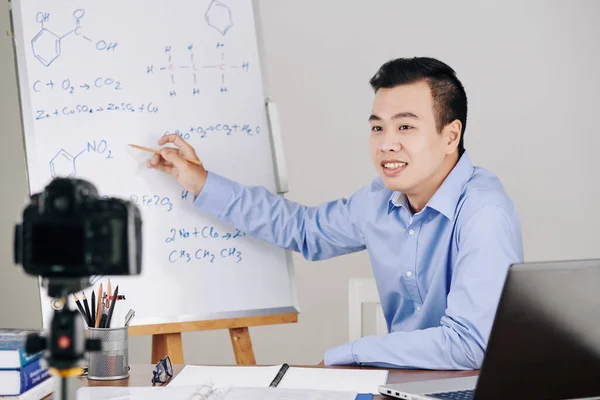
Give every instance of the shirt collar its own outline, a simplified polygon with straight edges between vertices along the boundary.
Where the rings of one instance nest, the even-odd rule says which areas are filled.
[[[456,207],[465,185],[472,175],[474,170],[472,163],[466,151],[465,151],[455,166],[429,201],[426,206],[436,210],[451,220],[453,220]],[[411,212],[407,196],[404,193],[395,191],[390,197],[388,204],[388,214],[396,207],[404,207],[407,211]]]

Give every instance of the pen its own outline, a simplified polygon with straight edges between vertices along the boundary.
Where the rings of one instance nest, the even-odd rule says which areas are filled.
[[[107,322],[109,307],[109,299],[108,301],[109,296],[107,292],[106,291],[103,295],[103,314],[101,318],[100,324],[100,328],[107,328]]]
[[[135,311],[132,309],[131,308],[125,317],[125,326],[129,326],[129,325],[131,321],[134,317],[135,315]]]
[[[100,320],[100,324],[99,328],[106,328],[107,316],[107,314],[102,314],[102,316]]]
[[[276,376],[271,383],[269,387],[271,387],[275,388],[279,384],[289,367],[290,366],[286,363],[284,363],[280,369]]]

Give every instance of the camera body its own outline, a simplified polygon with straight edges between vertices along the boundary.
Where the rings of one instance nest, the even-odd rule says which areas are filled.
[[[141,273],[142,244],[141,237],[142,223],[139,209],[131,202],[114,198],[101,198],[93,185],[87,181],[69,178],[56,178],[42,192],[31,196],[31,200],[24,210],[21,224],[16,225],[15,234],[15,263],[22,265],[26,273],[47,278],[78,278],[96,275],[137,275]]]
[[[131,202],[114,198],[101,198],[95,186],[84,180],[69,178],[55,178],[41,193],[33,194],[23,212],[22,222],[15,227],[14,254],[15,264],[21,264],[27,274],[42,277],[42,286],[46,288],[49,296],[61,301],[63,306],[55,307],[48,333],[44,335],[33,333],[28,335],[25,348],[29,354],[44,351],[44,361],[64,379],[78,372],[77,366],[87,351],[97,351],[101,349],[99,340],[85,339],[83,318],[68,308],[67,296],[91,286],[90,276],[101,275],[137,275],[141,274],[142,252],[142,224],[140,210]]]

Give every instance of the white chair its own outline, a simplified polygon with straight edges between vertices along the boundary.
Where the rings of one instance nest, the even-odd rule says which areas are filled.
[[[354,341],[363,337],[363,304],[376,304],[375,325],[375,334],[379,337],[388,333],[386,323],[376,285],[374,278],[351,278],[349,281],[349,340]]]

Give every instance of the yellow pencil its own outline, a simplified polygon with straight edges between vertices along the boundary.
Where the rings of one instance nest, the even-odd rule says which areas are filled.
[[[101,312],[102,296],[103,292],[102,287],[102,283],[100,283],[98,292],[97,305],[97,310],[96,312],[97,314],[95,322],[95,328],[98,328],[102,313]]]
[[[110,301],[111,287],[111,283],[109,278],[108,281],[108,286],[107,284],[108,295],[107,299],[108,299],[107,303],[107,307],[110,307]]]
[[[133,144],[130,144],[128,145],[137,149],[149,152],[156,154],[160,154],[160,151],[154,149],[141,146]],[[201,166],[203,165],[201,161],[185,158],[185,160],[194,164]]]

